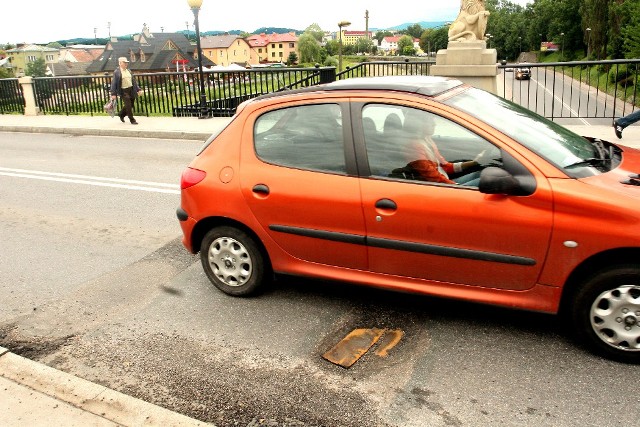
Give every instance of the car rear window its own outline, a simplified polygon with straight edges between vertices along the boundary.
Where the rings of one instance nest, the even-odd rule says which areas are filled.
[[[342,129],[342,113],[339,104],[316,104],[292,107],[270,111],[262,115],[256,120],[254,128],[254,146],[256,154],[260,159],[268,163],[289,167],[346,174],[346,164],[344,152],[344,139]]]

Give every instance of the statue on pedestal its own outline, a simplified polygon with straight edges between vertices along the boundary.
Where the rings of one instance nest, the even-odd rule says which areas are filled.
[[[490,12],[485,9],[485,0],[461,0],[461,5],[459,15],[451,25],[448,32],[449,42],[458,41],[462,42],[467,41],[484,40],[484,36],[486,29],[488,18]]]

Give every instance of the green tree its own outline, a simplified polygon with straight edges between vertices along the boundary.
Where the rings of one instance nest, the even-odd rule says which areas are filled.
[[[420,37],[420,41],[419,44],[422,50],[430,54],[430,52],[436,52],[440,49],[446,49],[448,42],[448,26],[444,26],[442,27],[425,29]]]
[[[321,51],[321,47],[319,43],[312,33],[306,32],[299,37],[298,42],[298,50],[300,54],[300,61],[303,63],[311,63],[320,61],[321,56],[320,51]]]
[[[358,39],[356,43],[356,51],[359,53],[371,53],[371,51],[373,47],[373,42],[369,39],[365,37],[361,37],[363,38]]]
[[[324,47],[328,56],[334,56],[338,55],[339,49],[339,42],[336,40],[330,40],[328,41],[327,41]]]
[[[46,74],[46,64],[43,58],[38,58],[34,61],[32,61],[27,64],[25,70],[25,75],[35,77],[44,77]]]
[[[416,23],[416,24],[409,25],[406,30],[403,31],[403,33],[410,36],[414,38],[420,38],[423,32],[423,27],[422,29],[421,25]]]
[[[376,31],[374,38],[378,41],[378,45],[381,43],[384,37],[392,36],[394,34],[389,31],[378,31],[377,33]]]
[[[625,58],[640,58],[640,4],[639,0],[634,2],[624,2],[629,4],[629,21],[624,27],[621,32],[623,40],[622,50]]]
[[[415,55],[415,49],[413,43],[413,38],[407,35],[403,35],[398,41],[397,46],[398,44],[398,53],[401,53],[403,55]]]
[[[0,79],[8,78],[12,78],[13,76],[13,72],[12,74],[11,70],[4,68],[0,68]]]
[[[318,43],[322,43],[324,36],[324,32],[321,28],[317,23],[313,23],[305,29],[305,33],[311,34],[318,42]]]
[[[58,42],[52,42],[48,44],[47,43],[47,47],[58,49],[59,49],[63,48],[62,44],[61,44]]]
[[[298,61],[298,55],[294,52],[290,52],[287,59],[286,64],[290,66],[295,65]]]

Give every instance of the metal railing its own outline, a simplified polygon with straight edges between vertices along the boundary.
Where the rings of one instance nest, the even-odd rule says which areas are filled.
[[[18,112],[24,114],[24,99],[21,86],[18,82],[18,78],[12,78],[8,79],[0,79],[0,114]]]
[[[637,90],[640,79],[640,59],[616,60],[539,63],[503,64],[498,67],[501,72],[499,76],[498,95],[515,102],[550,119],[567,118],[614,118],[629,114],[640,104],[640,95]],[[532,71],[529,79],[517,80],[517,68],[528,68]]]
[[[356,77],[370,77],[379,76],[402,75],[430,75],[430,67],[435,64],[435,61],[382,61],[363,62],[351,67],[347,67],[344,71],[337,73],[336,78],[339,80]]]
[[[203,72],[207,103],[206,111],[209,115],[220,116],[231,116],[242,101],[267,93],[315,85],[335,80],[335,68],[331,67],[308,68],[254,69],[220,72]],[[134,103],[134,114],[139,115],[197,116],[201,114],[200,101],[200,74],[196,72],[164,72],[160,73],[136,74],[135,77],[144,94]],[[53,77],[33,78],[37,105],[43,114],[101,114],[109,97],[111,75],[103,76]],[[7,108],[6,112],[20,112],[15,107]]]
[[[498,65],[498,95],[518,103],[550,119],[565,118],[611,118],[629,114],[639,105],[640,60],[611,60],[601,61],[512,64]],[[215,116],[232,116],[240,102],[263,94],[315,85],[348,78],[393,75],[429,75],[434,61],[404,61],[365,61],[336,74],[336,67],[292,68],[266,68],[204,73],[207,114]],[[98,76],[58,77],[33,78],[37,107],[45,114],[104,114],[103,107],[109,97],[110,75]],[[149,74],[135,74],[144,93],[135,103],[135,115],[147,115],[197,116],[201,114],[199,72],[165,72]],[[0,84],[0,113],[24,113],[25,105],[21,87],[17,79],[1,79]],[[531,79],[515,80],[514,66],[531,68]]]

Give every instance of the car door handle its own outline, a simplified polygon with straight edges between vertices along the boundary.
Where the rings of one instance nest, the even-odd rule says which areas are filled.
[[[252,189],[253,192],[256,193],[264,195],[268,195],[270,192],[269,188],[267,185],[263,184],[256,184]]]
[[[379,209],[390,210],[397,210],[397,204],[392,200],[388,199],[384,198],[386,199],[382,199],[378,200],[375,204],[375,207]]]

